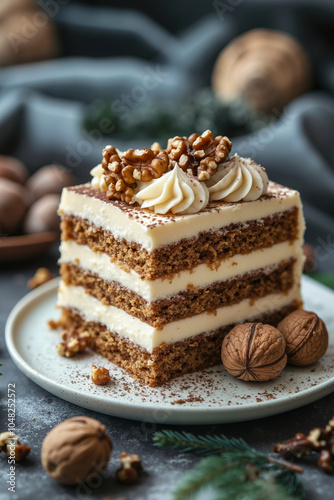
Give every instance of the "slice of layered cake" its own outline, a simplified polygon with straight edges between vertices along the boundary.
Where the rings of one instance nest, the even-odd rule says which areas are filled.
[[[86,330],[90,335],[92,348],[126,370],[135,378],[152,386],[160,385],[174,377],[220,363],[220,354],[223,337],[237,322],[258,321],[275,325],[286,315],[301,306],[300,283],[303,261],[301,245],[303,241],[304,223],[299,193],[269,181],[264,169],[250,160],[235,155],[228,159],[232,143],[225,137],[215,137],[208,131],[200,136],[194,134],[188,138],[177,137],[169,141],[167,149],[162,151],[156,143],[151,149],[132,150],[122,153],[109,146],[104,150],[102,164],[92,170],[92,183],[68,188],[63,191],[60,208],[62,234],[61,253],[61,280],[57,305],[62,309],[61,324],[65,329]]]

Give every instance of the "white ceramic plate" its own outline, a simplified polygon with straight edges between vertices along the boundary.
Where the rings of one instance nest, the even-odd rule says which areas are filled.
[[[55,308],[58,279],[52,281],[31,292],[15,306],[8,319],[6,327],[6,340],[8,349],[13,360],[23,373],[37,384],[56,396],[85,408],[114,416],[149,422],[172,424],[206,424],[244,421],[276,414],[303,406],[327,395],[334,390],[334,292],[312,280],[304,276],[302,289],[306,309],[316,311],[326,322],[330,336],[330,347],[325,357],[319,362],[309,367],[303,368],[287,366],[279,378],[265,383],[245,383],[233,378],[219,366],[173,380],[159,388],[151,388],[135,381],[123,371],[98,354],[88,351],[76,357],[68,359],[60,356],[56,353],[56,346],[59,341],[59,332],[51,331],[47,325],[48,319],[58,317]],[[95,386],[90,379],[91,364],[102,365],[109,369],[114,380],[107,386]]]

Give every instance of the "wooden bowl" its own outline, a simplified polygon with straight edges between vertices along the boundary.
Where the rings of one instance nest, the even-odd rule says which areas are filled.
[[[0,262],[7,262],[21,260],[35,256],[45,251],[52,243],[56,242],[59,237],[59,233],[50,231],[51,232],[46,232],[28,235],[0,237]]]

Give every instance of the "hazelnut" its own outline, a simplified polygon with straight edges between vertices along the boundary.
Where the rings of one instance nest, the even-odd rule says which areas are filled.
[[[28,200],[24,188],[19,184],[4,178],[0,178],[0,231],[6,233],[13,233],[18,230],[23,217],[28,207]]]
[[[244,323],[236,326],[228,333],[223,342],[221,354],[223,364],[228,372],[232,375],[244,381],[266,381],[277,377],[283,370],[287,362],[287,357],[285,353],[286,344],[283,336],[277,329],[270,325],[258,323]]]
[[[45,438],[42,445],[41,456],[42,464],[47,473],[54,479],[63,484],[73,484],[84,482],[94,475],[101,473],[107,467],[112,449],[112,440],[106,432],[106,428],[98,420],[82,416],[66,420],[54,428]]]
[[[317,260],[315,256],[315,252],[313,247],[310,245],[305,243],[302,247],[305,258],[303,270],[306,273],[311,273],[315,271],[317,267]]]
[[[75,184],[75,178],[63,167],[55,165],[48,165],[41,168],[28,179],[26,185],[33,195],[36,200],[48,194],[61,194],[62,188]]]
[[[0,155],[0,178],[5,178],[12,181],[23,185],[28,177],[28,171],[25,165],[20,161],[12,157],[8,156]]]
[[[60,197],[58,194],[50,194],[45,196],[44,196],[35,202],[30,208],[24,220],[24,231],[28,234],[33,234],[48,231],[52,231],[59,232],[59,218],[57,214],[57,210],[59,205]]]
[[[286,351],[289,363],[300,366],[307,366],[317,361],[324,356],[328,347],[328,334],[327,329],[324,323],[315,313],[302,310],[297,310],[290,314],[279,323],[278,328],[283,335],[286,341]]]

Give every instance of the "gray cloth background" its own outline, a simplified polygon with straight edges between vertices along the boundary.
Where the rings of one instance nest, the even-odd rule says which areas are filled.
[[[2,68],[0,75],[0,153],[13,155],[23,160],[32,171],[45,164],[54,162],[67,166],[77,177],[79,181],[87,181],[91,167],[100,161],[102,149],[107,142],[122,148],[149,145],[154,138],[143,140],[104,138],[99,130],[88,133],[83,130],[82,121],[86,106],[98,97],[107,96],[116,100],[140,87],[148,99],[162,97],[172,100],[208,84],[214,62],[219,52],[234,36],[256,27],[279,29],[292,33],[303,43],[311,59],[314,70],[314,83],[313,90],[297,99],[287,107],[278,121],[251,135],[233,138],[233,151],[245,156],[250,156],[265,166],[271,179],[298,189],[302,195],[308,227],[306,239],[314,245],[320,271],[334,269],[334,53],[333,44],[334,22],[334,2],[330,0],[258,0],[215,2],[158,2],[148,1],[141,3],[141,12],[111,8],[111,2],[79,2],[54,0],[52,12],[49,3],[45,0],[45,10],[57,25],[62,48],[62,56],[54,60],[14,67]],[[112,2],[113,6],[134,7],[134,2]],[[101,129],[113,125],[102,123]]]

